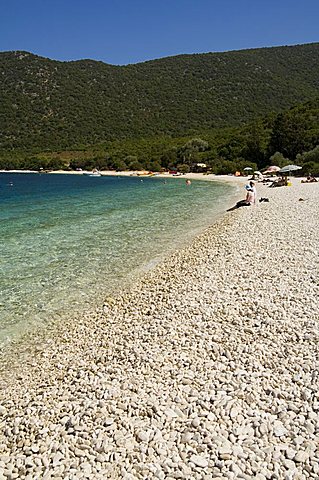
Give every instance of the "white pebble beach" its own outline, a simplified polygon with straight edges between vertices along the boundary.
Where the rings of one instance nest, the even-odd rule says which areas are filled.
[[[13,357],[11,368],[4,362],[1,372],[0,425],[0,480],[152,479],[227,480],[292,480],[319,479],[319,183],[304,184],[294,178],[291,187],[270,188],[257,183],[258,197],[267,197],[270,201],[226,213],[187,247],[176,252],[115,297],[107,298],[98,310],[61,326],[38,345]]]

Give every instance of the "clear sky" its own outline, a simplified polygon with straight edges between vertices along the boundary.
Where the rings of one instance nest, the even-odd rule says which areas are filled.
[[[56,60],[74,60],[86,58],[94,59],[117,65],[141,62],[152,59],[186,53],[198,53],[234,50],[249,48],[319,42],[319,0],[0,0],[0,51],[15,50],[24,50]]]

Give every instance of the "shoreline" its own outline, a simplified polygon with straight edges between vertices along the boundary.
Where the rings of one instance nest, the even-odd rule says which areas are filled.
[[[242,184],[248,180],[252,175],[246,177],[242,176],[240,177],[236,177],[233,175],[221,175],[198,173],[189,173],[178,175],[172,175],[167,172],[163,173],[157,173],[154,175],[147,175],[139,174],[135,171],[122,171],[118,172],[110,171],[101,171],[101,176],[124,176],[142,178],[170,178],[175,179],[214,181],[233,183]],[[50,173],[55,174],[61,174],[65,173],[74,174],[83,174],[83,172],[72,172],[56,171]]]
[[[236,182],[242,182],[248,179],[251,175],[246,177],[242,176],[240,177],[236,177],[233,175],[221,175],[198,173],[189,173],[177,175],[172,175],[167,172],[163,173],[156,173],[151,175],[139,173],[136,171],[121,171],[117,172],[115,171],[101,170],[101,176],[124,176],[143,177],[176,178],[180,178],[198,180],[210,180]],[[15,173],[24,174],[33,173],[50,175],[53,174],[79,175],[83,175],[92,172],[86,171],[69,171],[59,170],[48,172],[43,173],[43,172],[28,170],[0,170],[0,173]]]
[[[167,255],[170,255],[177,250],[185,247],[200,233],[208,227],[210,223],[214,222],[224,214],[227,207],[232,205],[242,193],[240,186],[242,182],[231,182],[227,184],[233,188],[228,188],[229,192],[222,197],[221,207],[215,211],[211,211],[207,210],[206,216],[206,220],[203,225],[193,226],[186,230],[178,241],[172,242],[167,249],[160,253],[157,252],[155,258],[154,255],[147,264],[143,264],[134,267],[134,273],[131,277],[121,281],[116,288],[121,289],[126,288],[136,281],[152,268],[163,261]],[[0,343],[0,363],[6,363],[5,357],[7,352],[13,352],[18,345],[18,352],[23,348],[23,344],[27,343],[29,349],[31,340],[36,344],[37,334],[40,330],[51,329],[51,324],[56,325],[65,318],[67,320],[69,316],[75,317],[75,315],[86,314],[87,311],[91,311],[101,303],[101,298],[98,300],[86,304],[83,308],[79,308],[76,312],[74,311],[59,313],[59,316],[48,323],[43,322],[38,328],[36,324],[30,329],[26,328],[24,332],[19,335],[14,336],[14,329],[8,331],[8,335],[7,339]],[[210,181],[206,177],[201,174],[193,174],[189,176],[194,180],[201,180]],[[177,177],[183,186],[185,182],[184,178]],[[114,294],[115,287],[113,287],[110,294]],[[47,312],[47,318],[50,318],[50,312]],[[218,183],[223,184],[222,178]],[[162,178],[167,178],[163,174]]]
[[[16,472],[19,458],[32,478],[50,473],[64,477],[73,469],[93,479],[106,478],[165,478],[178,472],[185,478],[215,478],[254,478],[257,473],[268,479],[274,473],[279,479],[288,475],[303,475],[304,467],[315,475],[319,470],[316,442],[318,438],[318,377],[310,374],[319,370],[318,238],[319,184],[302,184],[294,178],[292,187],[269,188],[257,183],[258,196],[269,197],[269,202],[225,214],[187,246],[143,276],[134,286],[105,302],[104,306],[63,328],[58,337],[39,348],[37,354],[8,380],[2,379],[3,395],[0,410],[4,424],[11,433],[0,438],[11,471]],[[32,410],[33,422],[29,422],[27,408]]]

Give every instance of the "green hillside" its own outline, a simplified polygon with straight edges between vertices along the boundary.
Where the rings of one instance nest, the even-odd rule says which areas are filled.
[[[66,149],[122,139],[167,136],[193,136],[202,132],[224,127],[234,127],[248,123],[271,112],[278,112],[299,103],[314,99],[319,96],[319,43],[295,46],[257,49],[230,52],[175,56],[128,66],[114,66],[90,60],[70,62],[60,62],[36,56],[26,52],[0,52],[0,149],[8,151],[14,149],[27,150]]]
[[[146,170],[158,171],[162,168],[179,170],[185,172],[196,169],[196,163],[205,163],[212,173],[233,173],[237,170],[241,171],[248,166],[255,170],[259,170],[271,164],[283,166],[293,162],[305,167],[299,174],[309,171],[319,176],[319,98],[296,106],[276,114],[272,113],[253,122],[236,127],[229,127],[204,130],[198,135],[186,135],[182,137],[163,136],[139,137],[113,140],[71,149],[48,149],[28,151],[22,149],[0,150],[0,169],[41,169],[48,170],[81,168],[85,169],[120,170]]]

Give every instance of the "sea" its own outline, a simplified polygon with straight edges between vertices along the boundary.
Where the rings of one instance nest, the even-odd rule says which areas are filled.
[[[115,294],[118,289],[127,285],[177,249],[186,245],[199,233],[211,224],[225,209],[225,202],[235,195],[235,187],[225,182],[193,181],[189,187],[183,178],[112,176],[91,177],[83,175],[62,174],[0,173],[0,347],[23,337],[25,333],[49,327],[51,323],[85,311],[102,305],[104,299]]]

